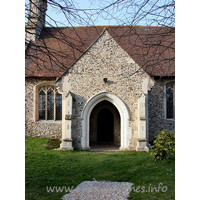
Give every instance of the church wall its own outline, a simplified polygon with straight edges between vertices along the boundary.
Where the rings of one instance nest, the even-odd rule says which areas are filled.
[[[37,137],[57,138],[61,139],[62,129],[62,123],[60,119],[60,121],[46,120],[48,121],[42,120],[35,120],[35,93],[34,95],[35,90],[35,86],[40,83],[47,81],[55,81],[55,78],[26,78],[25,81],[25,128],[26,136]]]
[[[149,122],[148,127],[149,137],[149,141],[152,141],[154,138],[160,131],[165,130],[176,133],[175,132],[175,121],[173,120],[166,119],[165,112],[165,88],[166,82],[170,81],[167,79],[163,79],[161,80],[156,80],[155,83],[154,87],[149,91],[148,102],[148,112]]]

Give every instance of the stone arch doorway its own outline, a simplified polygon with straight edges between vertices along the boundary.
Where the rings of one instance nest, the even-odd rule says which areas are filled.
[[[129,145],[130,132],[129,121],[130,117],[129,112],[123,100],[116,95],[106,92],[102,92],[93,96],[88,100],[83,108],[81,115],[82,123],[82,133],[81,142],[82,150],[85,150],[90,149],[90,144],[89,144],[91,140],[90,136],[91,122],[90,124],[91,114],[94,107],[100,103],[104,101],[110,102],[117,110],[119,114],[120,122],[120,129],[119,127],[120,133],[120,142],[119,140],[120,146],[119,150],[127,150]]]
[[[90,124],[89,137],[89,141],[90,145],[98,144],[113,145],[120,145],[121,138],[120,137],[120,116],[119,112],[115,106],[111,103],[108,101],[104,100],[96,105],[93,109],[90,116]]]

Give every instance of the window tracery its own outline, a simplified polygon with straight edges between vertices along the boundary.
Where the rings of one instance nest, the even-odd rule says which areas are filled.
[[[46,85],[48,84],[38,87],[39,101],[39,120],[61,120],[62,118],[62,94],[58,93],[58,91],[54,85]]]

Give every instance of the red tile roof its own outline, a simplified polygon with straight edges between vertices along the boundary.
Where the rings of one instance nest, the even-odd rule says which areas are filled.
[[[105,27],[106,27],[109,33],[115,40],[133,59],[137,63],[151,76],[175,76],[175,27],[128,26],[91,26],[89,27],[62,27],[58,28],[48,27],[44,28],[38,41],[33,43],[27,48],[26,55],[26,67],[25,71],[27,77],[60,77],[84,52],[102,32]]]

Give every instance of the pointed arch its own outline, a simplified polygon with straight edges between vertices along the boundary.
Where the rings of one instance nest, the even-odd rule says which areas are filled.
[[[121,125],[120,130],[121,128],[121,143],[120,150],[124,150],[128,148],[128,143],[130,136],[130,132],[129,123],[130,115],[126,105],[123,100],[116,95],[111,93],[105,92],[101,92],[91,97],[86,103],[83,109],[81,114],[82,122],[82,135],[81,142],[82,150],[90,149],[89,144],[89,140],[90,116],[93,109],[97,104],[105,100],[108,101],[114,105],[118,110],[120,115]]]

